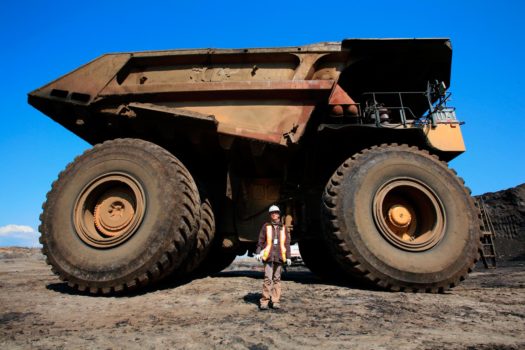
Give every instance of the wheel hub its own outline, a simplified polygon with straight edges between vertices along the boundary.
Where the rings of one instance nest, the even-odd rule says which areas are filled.
[[[374,220],[379,231],[388,242],[404,250],[413,251],[423,251],[432,248],[444,237],[445,217],[443,206],[439,199],[429,187],[415,179],[399,178],[390,181],[383,185],[375,194],[373,204]]]
[[[104,194],[100,199],[98,204],[95,206],[94,215],[95,225],[98,230],[105,235],[114,237],[123,234],[132,221],[135,214],[135,211],[132,202],[132,200],[125,191],[112,189]]]
[[[398,228],[405,228],[409,226],[412,220],[412,216],[407,208],[401,205],[395,205],[390,208],[388,213],[389,223]]]
[[[86,186],[76,202],[74,213],[75,228],[78,235],[88,245],[99,248],[107,248],[115,246],[123,242],[132,236],[141,223],[145,212],[145,198],[143,190],[137,180],[127,174],[111,173],[99,177]]]

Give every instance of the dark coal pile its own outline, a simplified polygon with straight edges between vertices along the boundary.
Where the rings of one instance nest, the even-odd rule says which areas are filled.
[[[495,245],[497,257],[500,262],[513,262],[525,260],[525,183],[513,188],[492,193],[486,193],[480,196],[475,197],[483,199],[495,231]]]

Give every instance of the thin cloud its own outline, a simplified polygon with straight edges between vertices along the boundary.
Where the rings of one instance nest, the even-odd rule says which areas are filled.
[[[4,226],[0,227],[0,236],[7,236],[11,235],[15,233],[34,233],[35,231],[32,227],[24,225],[20,225],[11,224]]]
[[[36,247],[41,246],[39,242],[39,233],[34,230],[31,226],[24,225],[8,224],[0,227],[0,246],[13,246],[32,247]]]

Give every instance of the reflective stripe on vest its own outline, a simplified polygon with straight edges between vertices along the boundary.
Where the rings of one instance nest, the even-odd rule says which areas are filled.
[[[272,244],[272,229],[271,225],[267,225],[266,228],[266,247],[264,248],[263,255],[263,259],[265,262],[268,258],[271,250]]]
[[[280,231],[280,244],[282,260],[284,262],[286,262],[286,251],[285,244],[286,238],[285,229],[284,225],[283,225]]]
[[[266,245],[263,251],[263,255],[262,257],[264,261],[266,261],[270,255],[271,249],[273,245],[272,238],[272,226],[271,224],[266,226]],[[286,263],[286,233],[285,226],[283,225],[280,230],[280,241],[281,257],[284,263],[285,261]]]

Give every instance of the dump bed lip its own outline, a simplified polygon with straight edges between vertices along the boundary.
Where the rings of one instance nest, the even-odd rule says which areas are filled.
[[[343,39],[342,43],[343,42],[350,41],[401,41],[413,41],[411,40],[419,41],[423,41],[427,40],[432,41],[450,41],[450,37],[395,37],[393,38],[349,38]]]
[[[136,51],[128,52],[113,52],[108,54],[113,55],[126,54],[130,54],[134,57],[155,55],[175,54],[179,55],[190,54],[228,54],[251,53],[260,53],[283,52],[291,53],[298,52],[336,52],[341,51],[341,41],[336,42],[322,42],[298,46],[269,47],[239,48],[198,48],[194,49],[188,48],[173,49],[153,50]]]
[[[390,42],[394,42],[406,44],[413,42],[422,43],[426,42],[427,43],[443,44],[447,46],[450,50],[452,49],[451,40],[449,37],[428,37],[424,38],[350,38],[342,40],[341,44],[341,48],[344,49],[348,48],[352,44],[375,43]]]
[[[425,41],[438,43],[439,42],[450,43],[450,38],[446,37],[430,37],[426,38],[348,38],[341,41],[330,41],[294,46],[263,47],[241,48],[197,48],[195,49],[189,48],[154,50],[114,52],[106,53],[110,55],[129,54],[135,57],[155,55],[178,54],[182,55],[187,54],[228,54],[251,53],[290,52],[288,53],[301,52],[333,52],[342,51],[347,44],[354,42],[383,42],[387,41],[410,42],[421,42]]]

